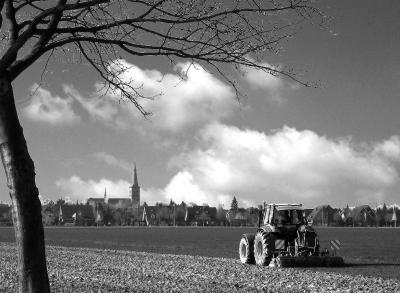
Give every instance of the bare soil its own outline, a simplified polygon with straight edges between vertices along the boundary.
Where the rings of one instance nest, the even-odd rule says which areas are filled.
[[[52,292],[200,292],[349,292],[400,292],[400,281],[377,277],[353,276],[338,273],[326,272],[313,272],[303,269],[278,269],[246,265],[241,264],[238,260],[234,259],[138,252],[130,251],[87,248],[73,248],[51,246],[47,248],[48,268]],[[17,261],[15,245],[10,243],[0,243],[0,292],[16,292],[16,272]]]

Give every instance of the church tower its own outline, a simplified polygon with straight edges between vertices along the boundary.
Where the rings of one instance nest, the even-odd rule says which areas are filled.
[[[139,187],[138,182],[136,165],[135,163],[132,180],[132,186],[130,186],[130,195],[132,202],[132,206],[134,213],[137,213],[137,217],[139,215],[140,199],[140,185]]]

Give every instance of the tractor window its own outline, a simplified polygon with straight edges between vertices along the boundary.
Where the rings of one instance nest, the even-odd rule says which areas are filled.
[[[304,214],[304,211],[302,210],[294,210],[293,213],[294,217],[293,215],[292,222],[294,224],[301,224],[306,222]]]
[[[300,210],[293,210],[292,212],[292,216],[291,220],[292,224],[297,224],[301,223],[302,215],[302,211]]]
[[[276,210],[275,219],[277,220],[278,224],[289,224],[290,222],[290,218],[289,211],[287,210]]]
[[[275,214],[274,218],[278,224],[293,224],[298,225],[296,224],[301,224],[303,220],[303,211],[301,210],[275,210]]]

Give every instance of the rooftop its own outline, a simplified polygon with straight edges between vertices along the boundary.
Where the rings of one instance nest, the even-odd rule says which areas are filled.
[[[280,203],[276,203],[278,204],[266,204],[270,206],[275,206],[277,210],[284,210],[303,209],[301,204],[293,203],[295,204]]]

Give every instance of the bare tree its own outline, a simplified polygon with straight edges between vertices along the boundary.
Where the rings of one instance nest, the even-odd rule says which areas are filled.
[[[19,292],[50,292],[45,257],[44,236],[37,188],[35,182],[35,171],[17,114],[13,95],[12,82],[31,65],[41,58],[46,58],[45,67],[53,55],[58,54],[66,58],[73,57],[90,65],[104,81],[107,89],[119,93],[122,99],[130,100],[143,115],[149,114],[141,105],[141,99],[150,98],[142,94],[140,88],[134,87],[128,80],[121,78],[121,74],[126,68],[117,61],[129,55],[140,56],[163,56],[173,61],[184,59],[199,63],[228,81],[238,93],[235,81],[230,74],[229,66],[239,70],[242,66],[256,68],[274,75],[282,74],[290,78],[297,79],[290,70],[266,66],[258,57],[279,52],[282,43],[293,35],[300,22],[318,17],[321,21],[324,17],[309,0],[231,0],[227,1],[197,0],[56,0],[49,1],[29,0],[0,0],[1,53],[0,58],[0,151],[13,208],[13,218],[19,255]]]

